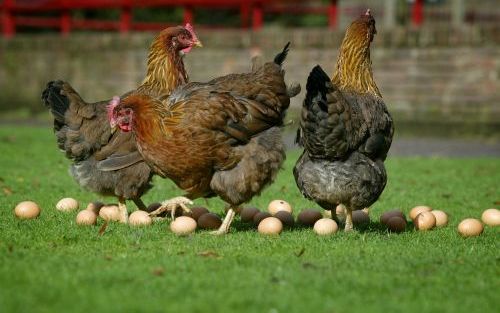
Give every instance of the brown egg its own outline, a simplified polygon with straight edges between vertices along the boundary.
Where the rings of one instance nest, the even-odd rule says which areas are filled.
[[[435,216],[436,220],[436,227],[440,227],[445,226],[448,224],[448,216],[444,211],[438,210],[432,210],[431,213]]]
[[[273,216],[280,220],[284,226],[289,227],[293,227],[295,222],[292,214],[286,211],[279,211]]]
[[[414,220],[414,225],[417,230],[429,230],[435,227],[436,223],[436,220],[435,215],[428,211],[421,212],[423,213],[418,214]]]
[[[280,234],[283,228],[282,222],[277,218],[275,217],[267,217],[260,222],[258,226],[258,232],[262,234],[269,235],[276,235]]]
[[[191,208],[191,216],[195,221],[199,221],[198,220],[203,214],[208,213],[209,213],[209,210],[207,208],[203,207],[195,207]]]
[[[353,224],[361,226],[365,226],[370,223],[370,219],[368,214],[364,211],[360,210],[357,210],[352,212],[352,218]]]
[[[292,213],[292,209],[291,205],[287,202],[283,200],[274,200],[270,202],[268,206],[268,211],[271,215],[275,215],[278,211],[286,211],[290,213]]]
[[[155,203],[151,203],[147,208],[146,211],[148,212],[152,212],[158,209],[161,205],[161,203],[157,202],[153,202]]]
[[[313,229],[316,234],[324,236],[326,235],[330,235],[336,233],[338,229],[338,225],[337,224],[334,220],[327,218],[321,218],[314,223]]]
[[[253,218],[253,223],[258,226],[263,219],[273,216],[269,213],[267,212],[260,212],[256,214],[255,214]]]
[[[499,226],[500,224],[500,210],[493,208],[491,208],[484,211],[481,218],[484,223],[490,226]]]
[[[191,234],[192,233],[196,230],[197,224],[195,219],[187,216],[180,216],[173,221],[171,222],[170,227],[171,231],[178,235],[182,236]]]
[[[93,201],[95,202],[91,202],[87,205],[86,210],[89,210],[93,212],[97,215],[98,214],[100,209],[104,206],[104,203],[97,201]]]
[[[480,235],[483,232],[484,228],[482,224],[478,219],[469,218],[460,222],[458,226],[458,230],[460,234],[464,237],[471,237]]]
[[[253,222],[253,219],[256,214],[260,212],[260,210],[254,207],[250,207],[246,208],[243,208],[240,213],[241,219],[242,222],[246,223]]]
[[[420,213],[424,212],[428,212],[432,211],[432,208],[428,206],[426,206],[420,205],[422,206],[417,206],[411,209],[410,213],[409,214],[410,219],[414,220]]]
[[[38,217],[41,211],[40,207],[35,202],[31,201],[24,201],[17,204],[14,210],[16,217],[20,218],[21,219],[32,219]]]
[[[217,215],[209,212],[202,215],[201,215],[197,221],[197,226],[202,229],[210,229],[212,230],[217,229],[221,226],[222,222],[221,218]]]
[[[140,210],[137,210],[130,214],[128,221],[131,226],[142,226],[151,225],[153,219],[149,216],[148,212]]]
[[[106,221],[119,221],[120,218],[119,213],[119,209],[117,205],[104,205],[99,211],[99,216]]]
[[[322,218],[322,216],[320,212],[316,210],[312,209],[307,209],[300,212],[297,218],[298,223],[304,226],[313,226],[316,222],[317,221]]]
[[[72,198],[64,198],[60,200],[59,201],[56,205],[56,209],[60,211],[67,212],[73,211],[78,209],[79,207],[78,201]]]
[[[406,218],[403,212],[399,210],[391,210],[383,213],[380,218],[380,223],[383,224],[387,224],[388,220],[392,217],[396,216],[400,217],[405,220],[406,220]]]
[[[398,215],[394,215],[388,219],[385,224],[388,228],[390,231],[398,233],[401,232],[405,231],[407,222],[404,218]]]
[[[79,225],[95,225],[97,220],[97,215],[94,211],[85,209],[79,212],[76,217],[76,223]]]

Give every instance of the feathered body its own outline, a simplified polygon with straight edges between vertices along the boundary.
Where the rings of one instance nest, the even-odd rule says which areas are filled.
[[[92,103],[85,102],[68,83],[61,81],[52,81],[47,84],[47,88],[43,91],[42,96],[44,103],[51,111],[54,117],[54,131],[56,135],[58,147],[65,152],[67,157],[73,161],[70,171],[75,180],[83,187],[91,191],[104,195],[114,195],[119,198],[119,202],[123,203],[125,199],[132,199],[140,209],[146,209],[139,197],[152,187],[150,183],[153,173],[141,157],[132,134],[119,132],[109,126],[107,106],[109,100]],[[187,82],[188,78],[184,67],[180,50],[190,48],[190,43],[198,44],[192,40],[197,38],[192,31],[183,27],[172,27],[164,30],[157,36],[151,46],[148,60],[147,75],[143,82],[134,92],[151,96],[169,93],[178,86]]]
[[[337,204],[344,204],[348,211],[346,230],[353,228],[349,217],[352,211],[368,207],[376,201],[384,189],[387,179],[384,163],[392,141],[393,131],[393,122],[372,75],[370,55],[370,44],[376,31],[374,20],[369,11],[351,24],[347,31],[340,50],[340,54],[332,81],[318,65],[310,73],[306,86],[307,92],[303,105],[298,140],[304,147],[304,151],[294,168],[294,175],[298,186],[304,196],[316,202],[325,209],[334,211]]]
[[[172,180],[182,189],[186,191],[189,198],[219,196],[234,208],[249,200],[274,179],[285,157],[280,128],[291,97],[299,93],[300,87],[287,88],[281,66],[288,51],[287,47],[275,59],[252,73],[227,75],[205,83],[190,83],[179,88],[168,97],[154,98],[133,94],[126,97],[114,109],[116,121],[122,130],[130,130],[134,133],[141,155],[156,173]]]

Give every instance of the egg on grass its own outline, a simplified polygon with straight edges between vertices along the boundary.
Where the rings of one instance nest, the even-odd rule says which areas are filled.
[[[490,226],[499,226],[500,224],[500,210],[494,208],[490,208],[490,209],[485,210],[482,214],[481,218],[484,223]]]
[[[294,218],[292,214],[286,211],[279,211],[273,216],[280,220],[284,226],[289,227],[293,227],[295,223]]]
[[[448,223],[448,214],[441,210],[432,210],[431,213],[435,216],[436,222],[436,227],[442,227],[447,225]]]
[[[15,206],[14,212],[16,217],[20,219],[32,219],[37,218],[40,214],[41,210],[37,203],[36,203],[32,201],[23,201],[19,203]]]
[[[268,211],[271,215],[275,215],[278,211],[285,211],[291,213],[293,212],[291,205],[287,202],[283,200],[274,200],[270,202],[268,206]]]
[[[99,217],[100,217],[106,221],[119,221],[120,217],[118,205],[110,204],[102,207],[99,211]]]
[[[94,201],[87,204],[86,210],[88,210],[93,211],[96,215],[100,212],[99,211],[105,204],[101,202],[97,201]]]
[[[425,211],[419,214],[418,214],[414,220],[414,225],[416,229],[422,231],[429,230],[435,227],[436,225],[436,219],[434,215],[429,211]]]
[[[258,232],[265,235],[276,235],[280,234],[283,228],[283,224],[282,223],[278,218],[274,217],[267,217],[260,222],[258,226]]]
[[[332,219],[328,218],[321,218],[314,223],[313,229],[316,234],[323,236],[330,235],[336,233],[338,230],[338,226],[336,222]]]
[[[267,212],[261,211],[263,212],[259,212],[253,216],[253,222],[255,225],[259,225],[262,220],[265,220],[263,219],[273,216],[268,212]]]
[[[253,222],[253,219],[256,214],[260,212],[261,212],[258,208],[252,207],[245,207],[247,208],[243,208],[240,213],[241,221],[245,223]]]
[[[57,204],[56,205],[56,209],[63,212],[70,212],[78,209],[79,208],[79,204],[77,200],[73,198],[64,198],[60,200],[59,200]]]
[[[483,232],[484,228],[482,223],[477,219],[472,218],[468,218],[460,222],[458,226],[458,232],[464,237],[471,237],[480,235]]]
[[[211,230],[217,229],[221,226],[222,222],[221,218],[216,214],[214,213],[209,213],[211,212],[203,214],[199,217],[197,221],[197,225],[200,229],[204,229]]]
[[[79,212],[76,217],[76,223],[79,225],[95,225],[97,220],[97,214],[92,210],[88,210],[86,209]]]
[[[432,211],[432,208],[428,206],[422,205],[412,208],[409,214],[410,219],[415,220],[415,219],[419,214],[424,212],[428,212]]]
[[[304,226],[308,226],[310,227],[314,225],[319,219],[323,218],[322,214],[318,211],[313,209],[306,209],[302,211],[298,215],[297,219],[298,223]]]
[[[405,219],[399,215],[393,215],[387,220],[385,224],[390,231],[398,233],[405,231],[407,223]]]
[[[187,216],[180,216],[173,221],[171,222],[170,227],[171,231],[176,234],[180,236],[184,236],[188,235],[192,233],[196,230],[197,224],[197,223],[195,219]]]
[[[395,209],[394,210],[390,210],[383,213],[380,218],[380,223],[386,225],[389,219],[395,216],[399,217],[405,220],[406,220],[406,218],[404,214],[401,210]]]
[[[128,219],[128,223],[132,226],[144,226],[151,225],[152,223],[152,219],[147,211],[137,210],[130,214],[129,218]]]

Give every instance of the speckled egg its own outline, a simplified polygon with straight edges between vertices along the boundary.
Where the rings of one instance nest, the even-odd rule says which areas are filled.
[[[278,211],[286,211],[290,213],[293,211],[291,205],[287,202],[283,200],[274,200],[270,202],[268,206],[268,211],[271,215],[275,215]]]

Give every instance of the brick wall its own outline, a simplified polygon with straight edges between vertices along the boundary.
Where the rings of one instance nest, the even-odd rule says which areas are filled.
[[[372,49],[372,57],[375,78],[387,104],[400,123],[420,121],[488,124],[498,131],[500,118],[500,46],[484,42],[486,32],[480,32],[483,37],[468,41],[469,44],[448,42],[445,47],[438,43],[439,32],[432,33],[405,31],[401,30],[377,37]],[[144,74],[148,46],[152,38],[152,34],[133,34],[125,37],[115,34],[77,34],[66,39],[55,36],[22,36],[9,41],[0,41],[0,113],[14,108],[25,107],[33,111],[44,110],[38,98],[46,82],[57,78],[67,80],[89,101],[100,100],[132,89],[140,82]],[[316,64],[322,65],[327,72],[331,74],[337,55],[337,49],[343,34],[319,30],[270,30],[257,34],[235,31],[199,33],[206,48],[192,50],[185,60],[191,79],[195,81],[204,81],[220,75],[248,70],[250,66],[250,57],[259,50],[265,59],[270,59],[280,50],[287,40],[292,40],[292,49],[286,62],[287,80],[300,82],[304,86],[309,71]],[[304,93],[293,101],[293,107],[299,107]],[[475,38],[471,29],[459,36],[463,41],[466,33]]]

